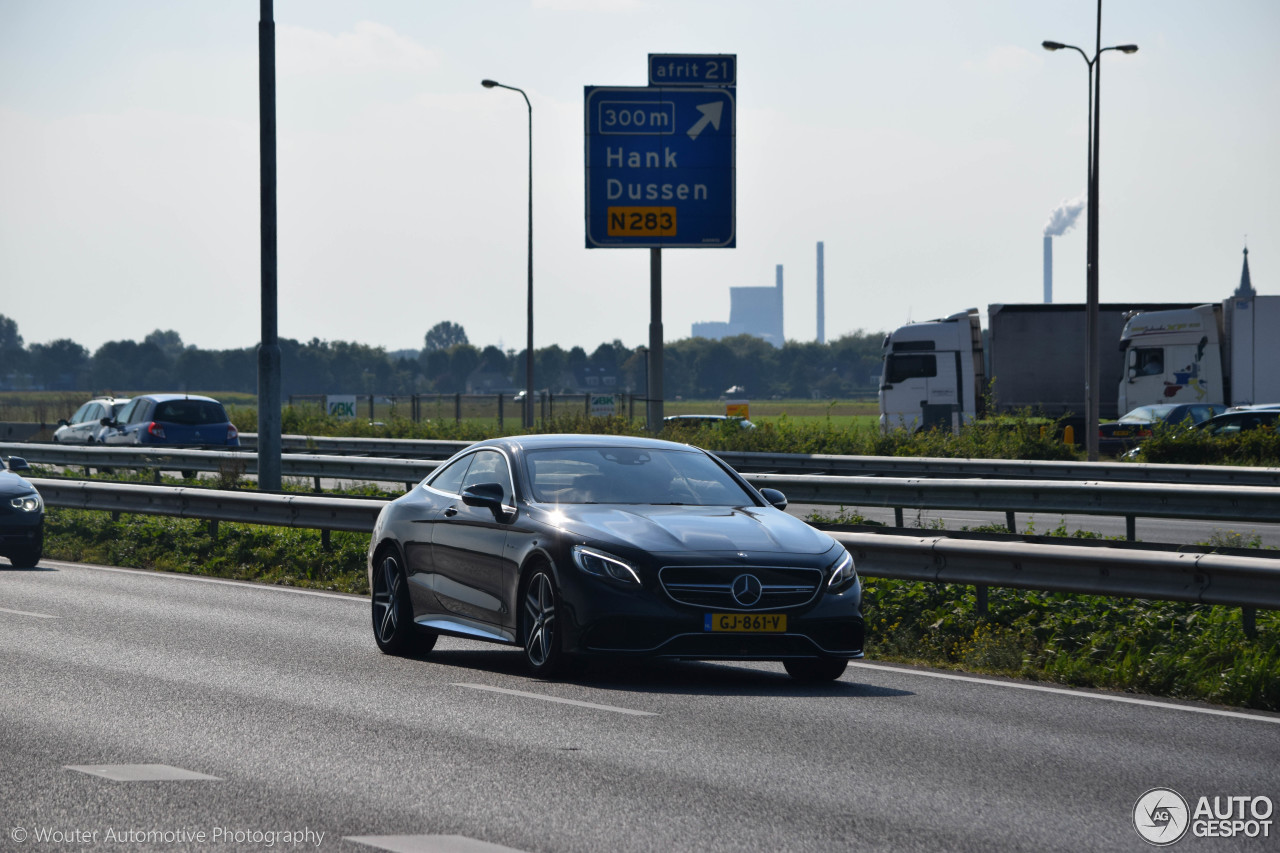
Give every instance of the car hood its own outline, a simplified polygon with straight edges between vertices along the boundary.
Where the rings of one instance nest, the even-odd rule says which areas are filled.
[[[36,490],[30,482],[11,472],[5,471],[0,473],[0,499],[6,499],[30,494]]]
[[[781,552],[796,554],[821,554],[831,549],[834,540],[800,520],[771,507],[639,506],[613,504],[609,505],[564,505],[548,511],[543,520],[573,534],[587,538],[616,540],[630,547],[651,552],[715,552],[722,551]]]

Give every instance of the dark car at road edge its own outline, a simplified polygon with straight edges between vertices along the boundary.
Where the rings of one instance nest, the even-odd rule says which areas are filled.
[[[6,468],[0,468],[0,556],[5,556],[16,568],[30,568],[37,565],[43,554],[44,501],[33,485],[18,473],[31,470],[29,464],[22,457],[10,456]]]

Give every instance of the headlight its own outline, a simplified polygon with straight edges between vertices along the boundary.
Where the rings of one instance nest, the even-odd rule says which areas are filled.
[[[856,579],[856,572],[853,559],[850,553],[846,550],[831,570],[831,576],[828,583],[828,589],[834,590]]]
[[[633,566],[617,557],[582,546],[574,546],[572,552],[574,561],[580,569],[586,573],[625,583],[640,585],[640,581],[637,572]]]
[[[21,512],[26,512],[31,513],[40,511],[43,507],[43,501],[38,493],[31,493],[33,494],[13,498],[11,501],[11,506]]]

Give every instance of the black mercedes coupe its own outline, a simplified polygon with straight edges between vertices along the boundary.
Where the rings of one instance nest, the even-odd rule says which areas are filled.
[[[384,508],[373,531],[368,559],[374,638],[387,654],[425,654],[441,634],[519,646],[532,673],[545,678],[559,674],[568,660],[585,655],[640,656],[692,659],[781,661],[789,675],[806,682],[838,679],[851,659],[862,658],[864,634],[860,582],[848,551],[828,535],[783,512],[787,499],[774,489],[757,490],[717,457],[692,446],[644,438],[601,435],[528,435],[478,442],[448,460],[416,487]]]

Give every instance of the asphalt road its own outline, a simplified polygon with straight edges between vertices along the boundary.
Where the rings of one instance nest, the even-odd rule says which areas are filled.
[[[373,646],[366,599],[50,561],[37,570],[0,569],[0,851],[28,850],[519,850],[523,851],[1146,850],[1131,814],[1143,792],[1166,785],[1188,798],[1246,796],[1280,801],[1280,716],[878,665],[853,666],[835,685],[798,686],[773,664],[600,664],[564,684],[530,680],[513,650],[447,639],[422,661],[385,657]],[[1183,838],[1174,850],[1276,849],[1276,825],[1265,840]]]

